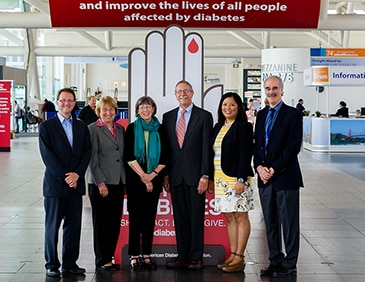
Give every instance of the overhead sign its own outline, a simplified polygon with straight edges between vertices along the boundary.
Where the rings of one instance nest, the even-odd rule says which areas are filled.
[[[363,48],[311,48],[311,66],[365,66],[365,49]]]
[[[304,86],[310,86],[331,85],[342,86],[346,85],[351,86],[358,86],[365,85],[365,66],[314,66],[309,69],[304,70]]]
[[[257,1],[235,1],[231,0],[223,1],[219,0],[209,1],[162,1],[131,0],[127,1],[109,0],[91,0],[87,1],[75,0],[49,0],[52,27],[142,27],[146,28],[155,27],[166,27],[173,24],[186,28],[291,28],[317,28],[318,24],[321,0],[311,0],[304,1],[291,0],[272,1],[265,0]]]
[[[330,85],[335,85],[344,86],[342,85],[356,86],[365,85],[365,66],[346,67],[341,67],[335,66],[337,67],[330,67]]]

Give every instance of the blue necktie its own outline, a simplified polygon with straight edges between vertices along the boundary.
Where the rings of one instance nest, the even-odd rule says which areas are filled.
[[[265,131],[265,147],[267,144],[269,139],[273,124],[273,121],[275,110],[274,108],[270,108],[269,110],[268,117],[266,122]]]
[[[72,124],[72,120],[70,119],[68,120],[64,119],[62,124],[66,134],[71,147],[73,146],[73,139]]]

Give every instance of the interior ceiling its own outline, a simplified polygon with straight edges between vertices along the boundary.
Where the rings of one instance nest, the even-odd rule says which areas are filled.
[[[139,47],[144,48],[146,35],[153,30],[157,29],[118,28],[109,30],[101,29],[87,29],[51,28],[49,13],[49,5],[48,0],[0,0],[0,56],[28,56],[32,51],[37,56],[93,57],[112,56],[125,57],[132,48]],[[294,30],[290,29],[280,30],[234,29],[185,29],[186,33],[197,32],[204,38],[204,53],[206,58],[261,58],[261,50],[268,48],[292,48],[296,47],[313,48],[365,48],[365,1],[354,0],[349,2],[345,2],[337,0],[322,0],[318,30]]]

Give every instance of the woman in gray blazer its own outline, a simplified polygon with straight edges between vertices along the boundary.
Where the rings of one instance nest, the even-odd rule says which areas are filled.
[[[94,244],[95,261],[97,270],[112,271],[119,269],[119,265],[113,264],[112,261],[117,244],[120,230],[120,222],[122,215],[122,211],[124,196],[125,175],[124,158],[124,128],[120,125],[114,122],[115,117],[118,109],[116,102],[112,97],[106,96],[101,99],[96,108],[96,114],[100,117],[97,121],[89,125],[92,147],[91,159],[89,166],[89,195],[92,209]]]

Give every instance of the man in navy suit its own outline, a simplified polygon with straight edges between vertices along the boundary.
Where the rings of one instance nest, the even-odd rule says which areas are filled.
[[[164,114],[162,124],[166,133],[168,146],[168,153],[169,159],[167,163],[168,177],[165,177],[164,184],[165,191],[171,191],[171,195],[174,215],[178,257],[171,261],[167,262],[166,266],[171,268],[182,267],[186,267],[189,269],[200,269],[203,267],[204,231],[205,192],[208,188],[209,174],[212,169],[212,148],[210,144],[213,126],[212,114],[196,106],[192,103],[192,99],[194,92],[191,84],[186,81],[181,81],[176,84],[175,91],[176,98],[180,106]],[[185,123],[184,127],[181,130],[184,137],[179,146],[178,136],[179,122],[182,115]]]
[[[295,108],[287,105],[282,101],[283,89],[283,82],[280,77],[274,76],[267,79],[264,84],[266,97],[270,105],[258,112],[255,129],[254,167],[258,175],[258,181],[259,193],[266,229],[269,252],[269,258],[270,264],[268,268],[262,269],[260,274],[276,277],[296,276],[297,272],[296,267],[299,250],[299,188],[304,186],[297,156],[300,152],[302,141],[302,114]],[[281,249],[283,240],[285,249]]]
[[[42,159],[45,165],[45,173],[43,183],[43,190],[45,214],[45,247],[46,272],[47,276],[57,277],[61,274],[59,270],[61,264],[58,258],[57,246],[58,242],[58,234],[62,219],[63,221],[62,273],[65,274],[69,273],[83,275],[86,269],[80,267],[76,264],[79,254],[82,213],[82,197],[85,193],[85,181],[84,176],[89,163],[91,152],[91,148],[90,135],[86,124],[72,117],[71,112],[75,105],[76,97],[74,91],[68,88],[60,89],[57,95],[57,104],[59,108],[59,112],[52,118],[41,123],[39,129],[39,146]]]
[[[346,102],[342,101],[339,102],[339,107],[335,114],[331,114],[328,116],[335,117],[339,117],[348,118],[349,116],[348,110]]]

